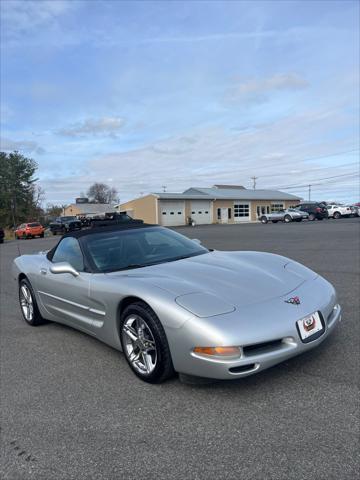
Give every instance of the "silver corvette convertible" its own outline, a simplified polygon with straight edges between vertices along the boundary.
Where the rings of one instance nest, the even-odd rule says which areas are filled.
[[[12,275],[18,287],[21,310],[26,323],[35,326],[49,320],[69,325],[91,335],[123,352],[129,365],[135,374],[147,382],[159,383],[177,372],[188,375],[221,379],[233,379],[253,374],[317,346],[332,332],[341,315],[334,287],[323,278],[299,263],[278,255],[248,251],[229,252],[208,250],[195,241],[163,227],[140,224],[128,224],[66,233],[52,250],[32,255],[23,255],[14,260]]]

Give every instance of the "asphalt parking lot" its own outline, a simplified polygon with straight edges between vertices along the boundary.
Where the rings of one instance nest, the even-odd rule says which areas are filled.
[[[277,253],[296,259],[318,272],[335,285],[343,308],[343,320],[332,336],[318,348],[255,376],[229,382],[216,382],[205,385],[182,384],[177,377],[161,385],[148,385],[137,379],[131,372],[121,354],[91,337],[67,327],[52,323],[36,328],[28,327],[22,319],[18,305],[16,288],[10,279],[9,271],[12,259],[18,255],[18,244],[23,253],[49,249],[59,237],[8,242],[0,246],[1,292],[1,394],[2,419],[1,442],[2,453],[1,478],[18,480],[119,479],[277,479],[352,479],[359,479],[359,324],[360,218],[349,219],[283,224],[216,225],[178,228],[180,232],[192,238],[199,238],[206,246],[223,250],[259,250]]]

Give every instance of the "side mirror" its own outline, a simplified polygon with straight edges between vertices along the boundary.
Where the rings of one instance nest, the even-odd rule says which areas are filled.
[[[67,262],[60,262],[53,264],[50,268],[50,272],[54,274],[58,274],[69,273],[75,277],[79,276],[79,272],[71,265]]]
[[[201,241],[198,239],[193,239],[191,240],[199,245],[201,245]]]

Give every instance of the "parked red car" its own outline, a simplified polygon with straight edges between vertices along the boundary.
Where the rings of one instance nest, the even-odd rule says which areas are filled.
[[[25,238],[25,239],[29,238],[33,238],[37,236],[42,237],[44,237],[44,233],[45,229],[44,228],[41,224],[37,222],[32,222],[34,223],[25,223],[20,225],[15,231],[15,237],[18,239]]]

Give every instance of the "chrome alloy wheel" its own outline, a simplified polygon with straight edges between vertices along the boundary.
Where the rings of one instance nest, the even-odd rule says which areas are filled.
[[[26,320],[31,322],[33,320],[34,314],[34,308],[32,296],[30,291],[27,285],[23,283],[20,289],[20,303],[23,314]]]
[[[146,322],[140,316],[134,315],[130,315],[125,321],[123,325],[122,332],[123,343],[126,351],[125,352],[130,363],[139,373],[147,375],[151,374],[155,369],[157,362],[157,352],[155,340],[151,330]]]

